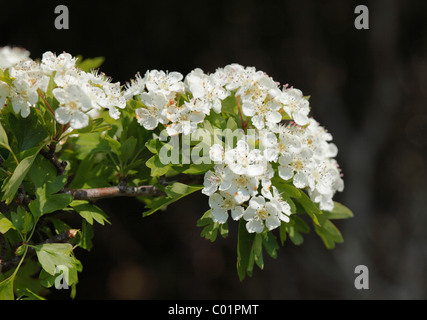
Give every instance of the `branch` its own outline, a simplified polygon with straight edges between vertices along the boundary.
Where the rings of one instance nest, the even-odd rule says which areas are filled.
[[[64,189],[64,193],[72,195],[75,200],[83,200],[94,201],[99,199],[119,197],[125,196],[126,197],[153,196],[152,197],[163,195],[163,191],[156,187],[150,185],[135,187],[125,186],[119,185],[117,186],[100,188],[86,189]]]
[[[47,147],[49,147],[49,151],[43,150],[45,149],[40,150],[40,154],[44,156],[47,159],[54,165],[57,170],[57,175],[60,176],[64,174],[65,173],[65,169],[67,165],[67,162],[65,161],[60,162],[56,157],[55,155],[56,147],[54,144],[52,144]]]
[[[76,237],[77,233],[78,230],[74,229],[69,229],[46,240],[40,243],[36,244],[37,245],[52,243],[63,243],[67,242],[71,239]],[[5,261],[0,260],[0,274],[5,273],[10,270],[16,267],[19,263],[21,259],[21,257],[16,255]],[[28,247],[27,255],[30,256],[34,254],[35,253],[35,249],[31,247]]]

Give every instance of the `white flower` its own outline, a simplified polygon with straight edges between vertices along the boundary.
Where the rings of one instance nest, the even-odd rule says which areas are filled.
[[[23,118],[27,118],[30,113],[30,107],[34,106],[38,100],[37,87],[32,87],[26,79],[21,78],[13,81],[12,94],[12,106],[15,113],[18,114],[20,113]]]
[[[126,83],[125,87],[124,96],[126,100],[128,100],[134,97],[143,93],[145,88],[146,80],[147,76],[143,78],[138,72],[135,76],[135,79],[130,80],[130,83]]]
[[[149,130],[153,130],[157,127],[159,123],[166,124],[168,120],[166,117],[166,108],[168,101],[166,97],[162,94],[157,93],[153,92],[147,93],[141,93],[141,100],[144,104],[146,108],[139,108],[135,110],[136,115],[138,123],[142,125],[145,129]]]
[[[156,93],[162,93],[165,97],[169,98],[173,98],[176,93],[180,93],[184,92],[184,84],[181,80],[183,79],[183,75],[178,72],[174,72],[166,73],[163,71],[154,70],[150,71],[147,71],[146,76],[145,74],[146,81],[145,85],[148,91],[152,91]]]
[[[242,101],[242,111],[245,116],[253,117],[258,112],[256,111],[266,113],[261,110],[266,109],[266,107],[260,107],[266,100],[269,90],[273,90],[275,87],[275,83],[267,76],[261,72],[254,73],[247,85],[241,87],[237,90],[236,95],[239,96]]]
[[[252,118],[251,117],[252,123],[257,129],[262,129],[265,127],[266,123],[271,124],[275,124],[281,122],[282,116],[279,111],[282,106],[280,103],[274,100],[270,100],[259,104],[255,104],[252,110],[250,110]]]
[[[10,75],[13,78],[15,78],[15,81],[18,82],[24,81],[28,83],[30,87],[36,90],[39,89],[46,93],[49,82],[49,77],[43,74],[40,69],[40,65],[36,62],[32,60],[25,60],[15,65],[9,69]]]
[[[50,76],[54,71],[58,74],[64,74],[66,71],[74,69],[77,58],[73,58],[69,53],[62,53],[57,57],[53,52],[47,51],[42,55],[41,66],[41,70],[46,74]]]
[[[288,202],[285,201],[282,197],[278,190],[275,186],[272,186],[273,193],[272,191],[263,189],[262,192],[263,196],[268,199],[277,207],[279,211],[278,215],[280,220],[285,222],[289,222],[290,221],[289,217],[291,214],[291,208]]]
[[[89,116],[84,112],[88,112],[92,107],[91,101],[82,89],[82,88],[76,85],[71,85],[65,89],[61,88],[54,88],[53,93],[54,97],[59,101],[59,107],[55,111],[55,118],[59,123],[64,125],[70,122],[70,127],[74,129],[79,129],[83,128],[87,126],[89,122]]]
[[[294,154],[295,153],[286,152],[279,157],[279,163],[280,165],[278,169],[279,176],[283,179],[286,180],[293,178],[293,184],[298,188],[304,188],[310,185],[312,178],[310,175],[311,167],[311,163],[310,161],[312,154],[308,149],[303,149],[300,153]]]
[[[203,73],[201,69],[197,68],[187,75],[185,79],[185,84],[195,99],[200,99],[205,101],[209,103],[209,109],[213,109],[217,113],[221,113],[221,101],[225,99],[230,93],[222,87],[220,83],[215,74],[209,76]]]
[[[224,159],[224,149],[222,145],[218,144],[215,144],[211,146],[209,150],[209,155],[210,159],[216,163],[222,163]]]
[[[264,147],[264,155],[268,161],[277,162],[279,156],[284,154],[288,152],[291,153],[300,153],[302,145],[301,140],[301,135],[302,129],[299,133],[292,130],[296,126],[278,126],[276,130],[266,131],[262,132],[261,139],[262,146]]]
[[[255,196],[258,190],[259,182],[258,177],[253,177],[243,174],[235,174],[229,167],[225,167],[224,172],[224,176],[222,182],[220,186],[223,191],[226,191],[234,196],[237,203],[242,203],[250,199],[250,197]]]
[[[310,109],[308,100],[304,97],[302,93],[299,89],[291,88],[284,89],[278,98],[283,105],[283,110],[294,120],[296,124],[303,126],[309,122],[308,116]]]
[[[224,179],[226,173],[223,165],[216,165],[213,172],[210,170],[205,173],[204,178],[204,188],[202,189],[202,193],[209,196],[211,195],[218,190],[226,190],[225,186],[222,186]],[[226,186],[229,187],[229,185]]]
[[[266,202],[264,197],[260,196],[256,196],[249,201],[249,205],[244,214],[243,217],[247,222],[246,227],[249,233],[261,233],[264,229],[264,225],[270,231],[280,226],[281,222],[281,218],[287,217],[280,213],[281,212],[278,206],[274,202],[270,201]]]
[[[167,109],[168,114],[168,118],[172,123],[167,125],[167,133],[171,136],[176,135],[180,133],[187,135],[194,132],[197,128],[199,123],[203,122],[205,115],[203,111],[198,111],[203,110],[203,106],[200,106],[200,109],[194,104],[194,100],[187,104],[187,102],[180,106],[178,106],[175,104],[170,104]]]
[[[100,99],[99,104],[103,107],[109,109],[109,114],[111,118],[115,119],[119,119],[120,113],[116,108],[124,109],[126,106],[126,99],[123,97],[120,86],[120,83],[116,83],[112,84],[108,83],[104,83],[103,87],[105,95],[105,99]]]
[[[19,63],[26,60],[30,60],[29,55],[30,57],[30,52],[22,48],[5,46],[5,47],[0,48],[0,69],[4,70],[9,68]]]
[[[244,213],[244,208],[238,204],[235,200],[233,196],[225,192],[213,193],[209,198],[209,205],[212,210],[211,212],[213,217],[213,221],[222,224],[226,222],[228,218],[228,211],[231,211],[232,219],[236,220],[240,219]]]
[[[260,149],[250,149],[248,143],[243,140],[238,140],[236,148],[226,151],[224,161],[234,173],[239,174],[247,175],[252,177],[261,175],[265,172],[267,164],[266,160],[262,153]]]

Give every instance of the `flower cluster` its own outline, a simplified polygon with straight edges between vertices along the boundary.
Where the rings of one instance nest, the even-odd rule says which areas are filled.
[[[195,69],[184,78],[181,74],[176,72],[148,71],[143,78],[139,76],[128,85],[126,92],[127,97],[138,95],[145,106],[136,110],[139,123],[147,129],[154,130],[161,122],[169,135],[193,133],[211,111],[221,114],[224,100],[233,94],[238,105],[243,128],[252,128],[258,137],[252,138],[247,134],[242,137],[234,148],[217,144],[210,147],[210,159],[215,162],[214,168],[205,174],[203,193],[208,196],[214,222],[225,223],[230,213],[233,220],[246,219],[247,231],[260,233],[266,228],[271,231],[290,219],[291,207],[271,181],[275,177],[292,184],[297,188],[306,190],[312,201],[319,204],[320,210],[332,210],[334,206],[333,197],[336,191],[342,191],[344,186],[340,170],[334,158],[337,154],[337,147],[331,142],[332,136],[313,119],[309,117],[310,108],[308,99],[298,89],[286,86],[282,87],[266,74],[251,67],[244,67],[238,64],[231,64],[208,75],[200,69]],[[184,96],[183,103],[178,103]]]
[[[52,94],[59,104],[54,113],[57,122],[64,125],[68,124],[72,129],[80,129],[86,127],[89,122],[89,115],[96,113],[104,108],[109,110],[110,116],[115,119],[119,119],[120,113],[117,108],[123,109],[126,105],[126,100],[122,93],[120,83],[111,83],[110,79],[103,74],[99,74],[95,71],[85,72],[76,66],[76,59],[67,53],[63,53],[58,56],[51,52],[44,52],[41,61],[35,61],[29,58],[29,53],[25,50],[7,47],[0,48],[0,67],[3,74],[7,71],[10,77],[10,82],[0,80],[0,111],[10,98],[14,112],[25,118],[30,114],[30,108],[35,106],[40,97],[45,95],[51,86]]]

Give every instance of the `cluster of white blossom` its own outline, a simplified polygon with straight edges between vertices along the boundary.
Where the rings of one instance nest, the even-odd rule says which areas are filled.
[[[306,190],[312,201],[319,204],[320,210],[332,210],[334,206],[333,197],[336,191],[342,191],[344,186],[340,170],[334,158],[339,150],[331,141],[333,136],[309,116],[309,102],[298,89],[285,87],[282,88],[263,72],[233,64],[217,71],[215,75],[226,90],[233,91],[236,97],[240,98],[243,115],[250,118],[252,124],[257,130],[259,145],[256,149],[248,136],[237,142],[236,148],[223,151],[222,146],[214,145],[211,149],[211,158],[217,162],[213,171],[206,172],[203,192],[210,197],[210,203],[214,220],[223,223],[227,220],[229,211],[234,221],[242,218],[247,221],[246,227],[249,232],[262,232],[266,226],[269,231],[278,227],[282,221],[288,222],[291,213],[289,204],[283,199],[271,180],[276,175],[273,166],[277,167],[277,176],[298,188]]]
[[[181,133],[186,134],[192,133],[197,129],[198,125],[204,121],[205,117],[210,114],[211,109],[218,113],[221,111],[221,101],[226,98],[229,94],[216,79],[215,75],[205,75],[201,69],[196,69],[184,78],[180,72],[167,72],[155,70],[147,71],[144,77],[137,75],[136,79],[127,84],[125,95],[128,99],[138,95],[144,107],[136,109],[136,114],[138,121],[145,129],[150,130],[156,129],[159,123],[165,125],[168,135],[173,136]],[[184,103],[179,103],[180,97],[184,97]],[[186,96],[185,93],[191,93],[190,97]]]
[[[56,121],[63,125],[67,124],[74,129],[80,129],[86,127],[89,123],[89,115],[94,114],[103,108],[108,109],[111,117],[118,120],[120,113],[117,108],[123,109],[126,105],[126,100],[121,90],[120,83],[111,83],[110,79],[103,74],[99,74],[95,71],[85,72],[76,66],[76,59],[66,52],[58,55],[51,52],[45,52],[40,61],[35,61],[29,58],[29,52],[22,49],[3,47],[0,51],[0,67],[2,71],[7,70],[12,81],[8,83],[0,80],[0,111],[10,97],[14,112],[25,118],[30,114],[31,107],[35,107],[40,95],[44,95],[47,91],[50,83],[54,82],[52,93],[59,105],[54,112]]]
[[[147,129],[154,130],[160,123],[166,126],[167,133],[171,135],[192,133],[211,111],[222,113],[222,101],[232,94],[236,97],[242,119],[246,117],[245,124],[257,131],[258,138],[252,139],[247,135],[243,136],[234,148],[214,144],[210,149],[210,159],[215,162],[214,169],[205,173],[203,193],[209,196],[209,203],[214,221],[225,224],[230,214],[234,220],[245,219],[248,232],[260,233],[266,228],[271,231],[290,219],[291,205],[286,202],[272,182],[275,175],[301,189],[306,190],[312,201],[319,204],[320,210],[332,210],[334,206],[333,197],[336,191],[342,191],[344,187],[339,168],[334,158],[337,154],[337,147],[331,142],[332,136],[313,119],[309,117],[309,102],[299,89],[282,87],[266,74],[251,67],[244,67],[238,64],[231,64],[209,75],[197,68],[184,77],[178,72],[148,71],[144,77],[139,76],[127,86],[125,94],[128,98],[138,95],[145,106],[136,110],[139,123]],[[181,105],[177,102],[183,97],[188,97]]]

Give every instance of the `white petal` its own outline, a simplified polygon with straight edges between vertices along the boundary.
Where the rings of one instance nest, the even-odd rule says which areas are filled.
[[[293,184],[298,188],[305,188],[307,185],[308,187],[308,180],[305,174],[301,172],[296,173],[293,180]]]
[[[291,167],[287,166],[279,166],[278,169],[278,173],[281,179],[286,180],[288,180],[292,178],[294,173],[293,169]]]
[[[212,213],[213,221],[222,224],[226,222],[228,218],[228,214],[227,211],[222,208],[215,208],[210,212]]]
[[[300,112],[294,112],[292,115],[294,121],[299,125],[303,126],[307,124],[308,124],[309,120],[307,116],[304,114]]]
[[[270,231],[280,226],[281,223],[278,217],[276,216],[270,216],[266,219],[265,223],[267,227]]]
[[[246,225],[247,231],[250,233],[255,233],[253,232],[260,233],[264,230],[264,226],[262,222],[258,220],[253,219],[253,220],[248,221]]]
[[[89,123],[89,117],[84,113],[79,111],[75,111],[71,116],[70,123],[70,127],[76,129],[80,129],[86,127]]]
[[[241,206],[236,206],[235,208],[231,210],[231,215],[234,221],[235,220],[239,220],[244,214],[244,208]]]
[[[209,206],[212,208],[218,208],[223,206],[224,201],[223,197],[219,194],[217,193],[213,193],[209,198]]]
[[[258,210],[256,209],[260,209],[265,205],[265,201],[264,197],[260,196],[258,196],[253,198],[252,198],[249,203],[249,207]]]
[[[67,108],[60,107],[55,110],[55,119],[56,119],[58,123],[65,125],[66,124],[70,121],[71,117],[71,115]]]
[[[281,121],[282,117],[282,116],[279,112],[275,111],[269,111],[266,115],[266,120],[271,123],[277,123]]]

